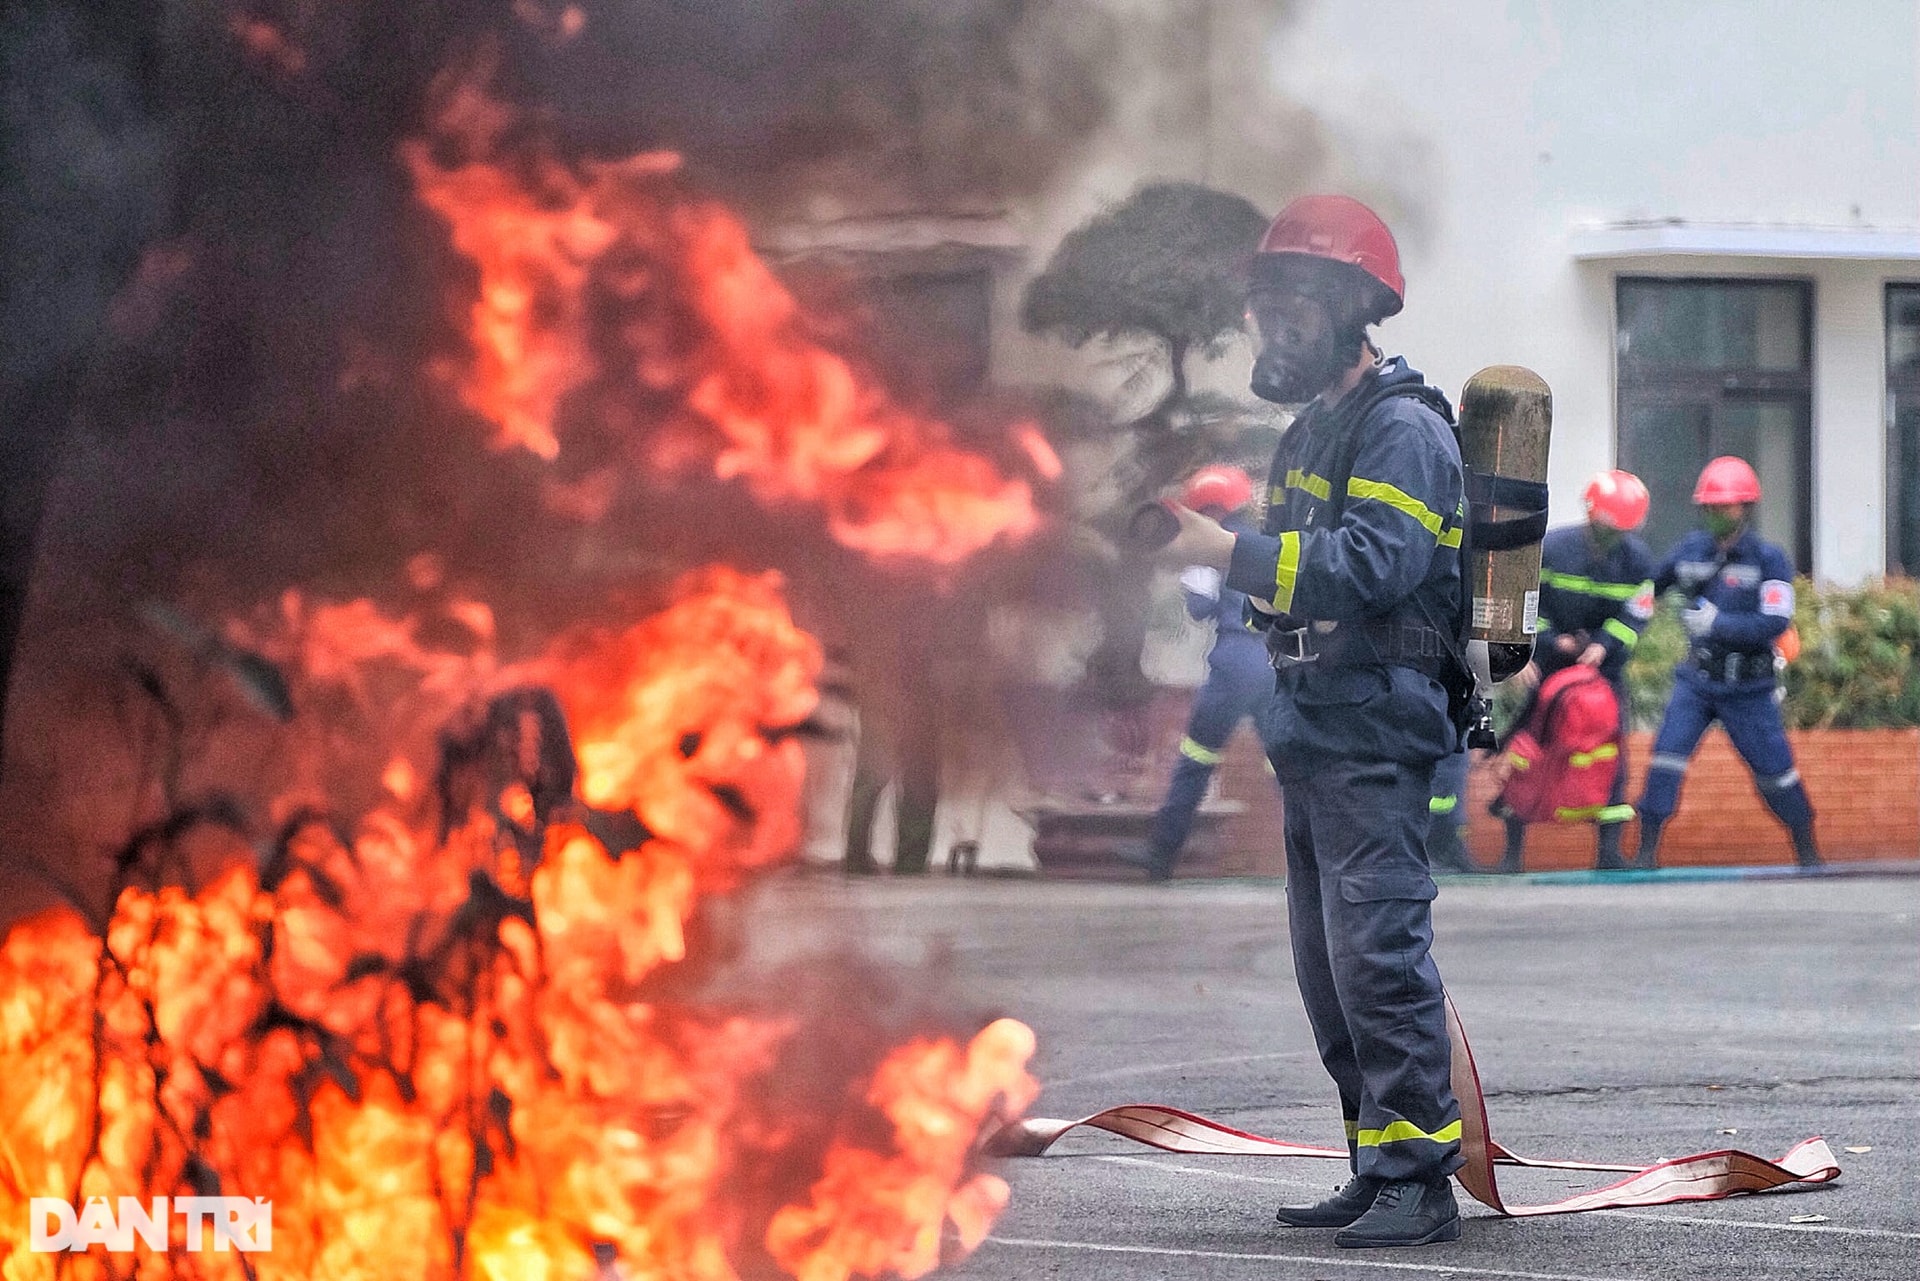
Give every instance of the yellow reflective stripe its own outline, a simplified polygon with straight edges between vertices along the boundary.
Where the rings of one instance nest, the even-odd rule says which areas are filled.
[[[1600,746],[1590,753],[1573,753],[1568,757],[1569,764],[1575,768],[1587,768],[1596,763],[1616,759],[1619,750],[1617,744],[1608,743]]]
[[[1185,756],[1203,765],[1216,766],[1223,760],[1223,753],[1203,746],[1189,736],[1183,736],[1178,749]]]
[[[1623,602],[1629,600],[1640,592],[1642,583],[1626,584],[1603,582],[1580,576],[1547,569],[1541,571],[1541,582],[1545,585],[1572,592]]]
[[[1302,490],[1324,501],[1331,498],[1331,482],[1325,478],[1296,468],[1288,471],[1285,481],[1287,487]]]
[[[1457,808],[1459,797],[1451,796],[1435,796],[1430,798],[1429,807],[1431,814],[1446,814],[1451,813]]]
[[[1604,824],[1618,823],[1630,820],[1636,815],[1632,804],[1581,807],[1568,807],[1555,809],[1554,816],[1557,821],[1569,822],[1590,820]]]
[[[1417,521],[1443,545],[1458,547],[1460,542],[1460,532],[1456,530],[1447,531],[1444,519],[1423,503],[1391,484],[1354,477],[1349,479],[1347,489],[1349,497],[1379,501],[1400,511]]]
[[[1528,759],[1517,752],[1508,752],[1507,757],[1508,761],[1512,768],[1523,771],[1531,767],[1531,763]]]
[[[1388,1143],[1411,1140],[1421,1140],[1436,1143],[1456,1142],[1460,1139],[1462,1131],[1461,1122],[1457,1120],[1432,1133],[1428,1133],[1410,1122],[1403,1120],[1396,1120],[1383,1129],[1359,1129],[1354,1137],[1360,1147],[1375,1147]]]
[[[1345,1137],[1350,1140],[1356,1139],[1360,1132],[1357,1121],[1347,1119],[1344,1123],[1344,1129]]]
[[[1284,504],[1286,496],[1285,488],[1280,485],[1274,485],[1270,487],[1269,500],[1269,506],[1276,506]]]
[[[1297,577],[1300,548],[1300,536],[1298,531],[1288,531],[1279,535],[1279,550],[1276,565],[1276,590],[1271,599],[1271,603],[1277,611],[1284,613],[1291,611]]]
[[[1640,635],[1632,628],[1617,618],[1608,618],[1602,625],[1602,630],[1618,639],[1627,649],[1635,648]]]

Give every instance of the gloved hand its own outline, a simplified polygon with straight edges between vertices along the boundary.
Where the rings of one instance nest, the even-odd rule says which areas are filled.
[[[1683,611],[1681,617],[1683,625],[1690,636],[1697,640],[1707,638],[1711,633],[1719,612],[1718,608],[1711,601],[1699,600],[1694,607]]]
[[[1218,599],[1222,577],[1219,571],[1205,566],[1191,565],[1183,569],[1179,576],[1180,585],[1187,592],[1210,599]]]

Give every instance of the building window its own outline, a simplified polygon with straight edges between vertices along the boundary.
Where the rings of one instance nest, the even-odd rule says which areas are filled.
[[[1696,523],[1690,496],[1699,471],[1710,458],[1731,453],[1753,464],[1765,492],[1756,525],[1761,535],[1789,550],[1801,571],[1811,569],[1811,284],[1798,280],[1622,278],[1617,283],[1618,428],[1620,465],[1642,476],[1653,502],[1644,535],[1659,555]]]
[[[1888,571],[1920,577],[1920,285],[1888,285],[1886,301],[1888,428],[1887,457]]]

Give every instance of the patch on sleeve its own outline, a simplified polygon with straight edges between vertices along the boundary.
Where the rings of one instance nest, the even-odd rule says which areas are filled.
[[[1795,608],[1795,593],[1792,584],[1778,579],[1768,579],[1760,585],[1760,612],[1765,615],[1792,618]]]
[[[1655,606],[1655,597],[1651,582],[1642,583],[1640,590],[1627,601],[1627,609],[1630,616],[1637,620],[1644,622],[1652,617]]]

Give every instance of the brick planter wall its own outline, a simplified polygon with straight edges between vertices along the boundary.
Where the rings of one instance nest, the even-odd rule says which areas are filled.
[[[1795,731],[1789,734],[1799,768],[1815,808],[1817,837],[1829,861],[1920,859],[1920,729]],[[1793,861],[1789,839],[1756,793],[1750,774],[1718,726],[1704,738],[1688,773],[1679,808],[1663,840],[1662,863],[1667,866],[1789,864]],[[1218,872],[1224,875],[1280,875],[1284,873],[1279,792],[1250,727],[1242,727],[1228,746],[1218,777],[1219,795],[1247,806],[1246,812],[1227,821]],[[1578,869],[1592,866],[1594,831],[1589,825],[1540,824],[1528,830],[1527,870]],[[1469,782],[1469,847],[1483,863],[1496,861],[1504,841],[1502,826],[1485,812],[1494,787],[1490,771],[1475,769]],[[1156,736],[1166,744],[1153,780],[1162,788],[1185,721],[1188,695],[1171,690],[1154,709]],[[1629,735],[1629,801],[1638,797],[1651,751],[1651,733]],[[1632,824],[1625,843],[1629,854],[1636,848],[1638,827]]]
[[[1920,729],[1795,731],[1789,734],[1798,767],[1816,811],[1816,835],[1825,857],[1832,861],[1920,859]],[[1662,865],[1718,865],[1791,864],[1790,838],[1757,795],[1750,772],[1717,725],[1703,739],[1685,779],[1679,807],[1662,840]],[[1528,829],[1526,867],[1532,871],[1592,866],[1593,832],[1588,825],[1540,824]],[[1485,812],[1494,787],[1490,771],[1475,771],[1470,781],[1468,846],[1485,862],[1498,857],[1504,838],[1501,825]],[[1638,798],[1652,749],[1651,733],[1629,735],[1629,801]],[[1637,848],[1638,826],[1633,824],[1624,843],[1629,853]]]

